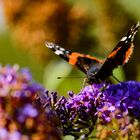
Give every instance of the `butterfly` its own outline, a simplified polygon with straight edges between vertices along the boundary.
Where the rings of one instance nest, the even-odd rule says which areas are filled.
[[[135,24],[129,29],[129,30],[121,39],[116,46],[111,52],[105,60],[105,61],[100,60],[95,57],[88,55],[83,54],[76,52],[72,52],[74,51],[67,50],[53,43],[47,42],[46,40],[45,44],[48,48],[52,50],[55,54],[59,56],[65,60],[70,64],[77,67],[79,70],[86,74],[87,83],[91,84],[96,83],[100,83],[106,80],[108,77],[113,76],[113,70],[119,66],[123,65],[127,63],[130,57],[133,52],[134,45],[133,44],[134,37],[140,26],[139,22]]]

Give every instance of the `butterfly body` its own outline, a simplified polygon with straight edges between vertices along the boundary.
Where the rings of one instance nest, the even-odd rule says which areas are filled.
[[[79,70],[86,74],[87,78],[87,83],[91,84],[96,83],[100,83],[104,81],[110,76],[112,75],[113,70],[119,66],[123,65],[128,62],[128,61],[130,57],[133,52],[134,45],[133,44],[134,37],[140,26],[138,22],[137,24],[133,25],[130,29],[119,42],[116,46],[108,56],[105,61],[103,61],[91,56],[82,54],[75,52],[70,51],[63,48],[53,43],[46,42],[46,46],[52,50],[56,55],[58,55],[68,62],[72,65],[76,66]]]

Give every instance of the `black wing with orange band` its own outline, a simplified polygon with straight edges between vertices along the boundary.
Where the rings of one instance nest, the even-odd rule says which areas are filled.
[[[95,57],[89,56],[91,55],[86,55],[75,52],[70,51],[63,48],[53,43],[47,42],[45,42],[45,45],[52,50],[55,54],[59,56],[68,62],[72,65],[76,66],[77,68],[86,74],[87,74],[87,72],[91,67],[95,67],[96,70],[96,68],[98,69],[100,68],[103,62]]]
[[[118,66],[123,65],[128,62],[128,61],[130,57],[133,52],[134,45],[133,44],[134,37],[140,26],[140,24],[138,23],[134,25],[133,25],[123,38],[121,39],[117,45],[109,55],[102,66],[98,72],[96,76],[96,78],[102,80],[100,81],[104,81],[107,78],[112,75],[113,68],[114,69],[118,67]]]

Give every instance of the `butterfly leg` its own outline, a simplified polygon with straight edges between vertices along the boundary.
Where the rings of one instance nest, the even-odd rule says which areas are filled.
[[[87,78],[84,78],[82,86],[82,90],[84,88],[87,82]]]
[[[111,76],[118,82],[122,82],[120,81],[113,75],[113,74]]]

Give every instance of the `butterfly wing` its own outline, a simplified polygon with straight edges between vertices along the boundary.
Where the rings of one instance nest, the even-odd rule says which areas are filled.
[[[133,52],[134,45],[133,44],[134,37],[140,26],[140,24],[138,23],[134,25],[133,25],[123,38],[121,39],[117,45],[109,55],[102,66],[99,71],[96,75],[96,78],[99,79],[101,80],[99,81],[103,81],[107,78],[112,75],[113,68],[114,69],[118,67],[118,66],[123,65],[128,62],[128,61],[130,57]]]
[[[92,56],[82,54],[75,52],[70,51],[63,48],[53,43],[47,42],[46,41],[45,45],[54,52],[54,53],[62,58],[72,65],[77,67],[80,70],[86,74],[87,74],[87,72],[90,68],[95,66],[95,72],[97,67],[98,69],[101,66],[102,62],[102,61],[94,57],[90,57]]]

